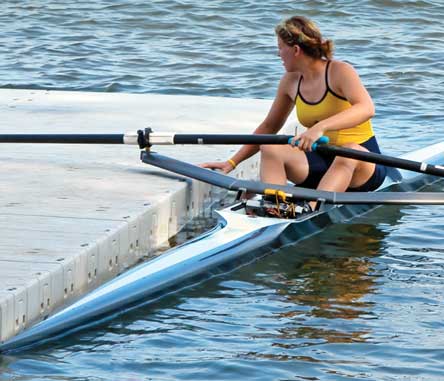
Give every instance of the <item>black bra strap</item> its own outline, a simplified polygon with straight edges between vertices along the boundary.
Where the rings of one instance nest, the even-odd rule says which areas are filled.
[[[297,98],[299,94],[300,96],[300,88],[301,82],[303,78],[302,74],[299,79],[298,84],[296,98]]]
[[[325,73],[325,81],[327,89],[331,91],[331,89],[329,85],[328,79],[328,75],[329,67],[331,62],[329,59],[327,62]]]

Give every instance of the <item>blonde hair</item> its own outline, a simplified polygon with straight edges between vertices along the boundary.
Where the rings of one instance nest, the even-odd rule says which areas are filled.
[[[276,34],[280,37],[283,42],[290,46],[298,45],[310,57],[318,59],[331,59],[333,55],[333,42],[330,40],[324,40],[318,27],[310,20],[302,16],[293,16],[293,17],[286,19],[276,26],[275,30]]]

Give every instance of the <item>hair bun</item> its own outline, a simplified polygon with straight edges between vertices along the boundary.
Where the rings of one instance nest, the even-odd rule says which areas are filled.
[[[333,42],[330,40],[324,40],[318,27],[311,21],[307,18],[302,16],[294,16],[285,20],[276,26],[275,31],[277,35],[281,38],[283,42],[290,46],[299,45],[306,54],[317,59],[331,59],[333,55]]]

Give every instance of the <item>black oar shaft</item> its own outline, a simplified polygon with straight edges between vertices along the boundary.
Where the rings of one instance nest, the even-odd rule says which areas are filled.
[[[124,144],[124,134],[0,134],[0,143],[50,143],[63,144]]]
[[[250,134],[252,135],[241,134],[174,134],[174,144],[219,144],[223,145],[234,144],[275,144],[288,144],[289,139],[294,137],[290,135],[262,134]]]
[[[375,153],[360,151],[348,148],[329,145],[318,145],[317,151],[324,154],[331,155],[340,156],[354,159],[383,165],[422,173],[444,177],[444,167],[414,161],[410,160],[393,157]]]

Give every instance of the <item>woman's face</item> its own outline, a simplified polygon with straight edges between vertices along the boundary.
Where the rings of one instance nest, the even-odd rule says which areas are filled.
[[[278,50],[278,54],[282,61],[284,67],[287,72],[291,72],[296,71],[296,67],[295,65],[296,61],[295,59],[297,51],[297,47],[294,46],[292,47],[288,45],[279,37],[277,39]]]

